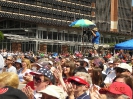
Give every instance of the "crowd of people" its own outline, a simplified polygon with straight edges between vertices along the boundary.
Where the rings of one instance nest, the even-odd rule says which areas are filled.
[[[122,49],[118,52],[113,54],[108,51],[103,55],[95,49],[90,49],[86,55],[83,55],[81,51],[76,51],[72,54],[68,54],[48,53],[49,54],[43,53],[37,53],[36,55],[32,52],[21,53],[23,52],[10,53],[5,50],[1,51],[0,58],[0,99],[133,99],[133,57],[129,54],[125,53]]]

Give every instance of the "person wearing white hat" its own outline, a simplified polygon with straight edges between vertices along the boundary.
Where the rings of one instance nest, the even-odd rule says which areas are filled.
[[[38,92],[42,93],[42,98],[40,99],[65,99],[66,98],[65,95],[66,97],[64,90],[63,92],[63,88],[62,90],[59,86],[52,85],[47,86],[44,90],[42,90]]]
[[[86,58],[83,59],[84,64],[83,62],[83,66],[88,72],[89,64],[89,60]]]

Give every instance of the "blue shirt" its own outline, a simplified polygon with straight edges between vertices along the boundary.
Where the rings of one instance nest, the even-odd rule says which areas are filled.
[[[90,97],[91,96],[87,95],[86,91],[85,93],[74,99],[90,99]],[[69,97],[65,98],[68,99],[69,99]]]
[[[97,30],[96,34],[97,35],[93,37],[92,42],[92,43],[99,44],[100,34]]]

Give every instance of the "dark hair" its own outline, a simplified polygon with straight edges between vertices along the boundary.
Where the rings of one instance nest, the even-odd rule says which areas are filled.
[[[99,86],[103,83],[102,72],[100,68],[98,67],[94,67],[92,71],[92,83],[98,85]]]
[[[64,66],[69,66],[70,68],[69,76],[73,76],[73,73],[76,67],[73,61],[66,61],[64,64]],[[64,72],[63,75],[65,76]]]
[[[123,78],[126,84],[133,90],[133,79],[129,76],[122,74],[120,74],[114,78],[113,82],[117,81],[116,80],[116,79],[121,78]]]
[[[82,66],[80,66],[76,68],[73,73],[74,75],[78,72],[83,72],[87,73],[87,70]]]

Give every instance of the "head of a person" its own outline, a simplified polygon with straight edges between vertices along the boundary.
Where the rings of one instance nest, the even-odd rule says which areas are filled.
[[[102,70],[98,67],[96,67],[92,69],[92,75],[91,73],[92,83],[100,86],[100,85],[102,82],[103,81],[102,76]]]
[[[84,58],[83,61],[83,65],[84,67],[88,67],[89,65],[89,60],[86,58]]]
[[[65,63],[62,68],[63,68],[63,75],[66,76],[66,75],[73,76],[74,69],[76,68],[76,67],[73,61],[69,61],[65,62]]]
[[[13,63],[13,57],[11,56],[7,56],[6,60],[5,61],[6,65],[12,65]]]
[[[28,99],[28,98],[25,93],[20,90],[16,88],[14,88],[10,86],[6,86],[0,89],[1,94],[0,92],[0,99]]]
[[[80,67],[81,66],[80,61],[75,61],[75,65],[76,67]]]
[[[48,63],[48,67],[50,70],[52,66],[53,68],[53,61],[49,60]]]
[[[76,68],[75,69],[73,73],[74,75],[78,72],[83,72],[87,73],[87,70],[84,68],[86,67],[80,66]]]
[[[15,64],[16,69],[20,69],[22,66],[21,62],[22,64],[21,59],[18,59],[16,60],[14,66]]]
[[[49,70],[46,68],[41,68],[36,72],[30,72],[31,75],[33,75],[34,86],[37,91],[43,90],[44,89],[49,85],[54,83],[54,77],[50,70]]]
[[[22,62],[22,68],[26,68],[31,69],[31,63],[29,59],[23,59]]]
[[[63,66],[67,60],[65,59],[67,58],[62,58],[61,61],[61,66]]]
[[[106,89],[100,89],[99,91],[102,95],[101,94],[102,99],[132,99],[132,91],[130,87],[126,84],[122,82],[114,82]]]
[[[32,70],[35,71],[39,70],[40,68],[45,67],[48,65],[48,59],[46,58],[42,58],[40,59],[35,63],[32,64]]]
[[[72,85],[75,92],[74,94],[80,93],[84,93],[87,89],[88,87],[89,89],[90,84],[86,81],[85,81],[83,77],[73,76],[69,78],[68,79],[68,83],[69,81]]]
[[[129,76],[131,76],[132,72],[132,68],[129,64],[125,63],[123,63],[119,64],[116,68],[115,66],[116,75],[123,74]]]
[[[113,62],[113,66],[116,67],[121,63],[121,60],[119,58],[115,58]]]
[[[126,83],[133,91],[133,79],[129,76],[121,74],[117,76],[116,76],[113,81],[114,82],[121,82]]]
[[[92,84],[92,80],[90,76],[87,72],[78,72],[73,76],[80,77],[90,84]]]
[[[51,85],[47,86],[44,90],[42,90],[38,92],[42,93],[42,98],[40,99],[65,99],[66,98],[65,95],[64,91],[61,89],[61,87],[53,85]]]
[[[92,30],[96,32],[97,30],[98,32],[98,28],[96,27],[95,26]]]
[[[109,60],[111,61],[108,61],[108,65],[110,69],[111,68],[113,67],[113,60]]]
[[[12,72],[4,72],[0,74],[0,88],[7,86],[10,86],[14,88],[18,88],[19,83],[19,79],[17,74]]]

